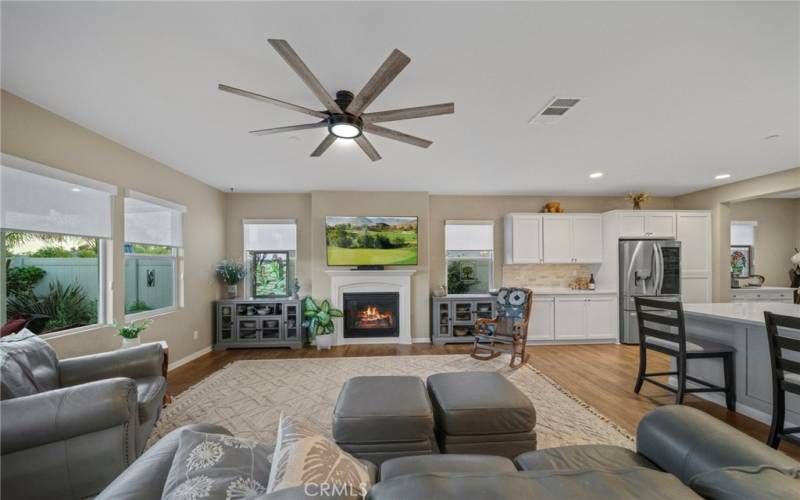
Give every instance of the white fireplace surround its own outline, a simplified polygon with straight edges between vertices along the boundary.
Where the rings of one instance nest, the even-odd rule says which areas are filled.
[[[399,296],[399,315],[398,319],[399,337],[375,337],[343,338],[343,318],[335,318],[336,333],[334,341],[336,345],[392,343],[407,344],[412,344],[411,329],[411,277],[415,270],[404,270],[363,271],[351,270],[325,270],[331,280],[331,303],[334,308],[343,309],[343,297],[345,293],[364,293],[397,292]]]

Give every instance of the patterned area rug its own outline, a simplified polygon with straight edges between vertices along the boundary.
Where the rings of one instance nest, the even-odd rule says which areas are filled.
[[[633,438],[622,429],[533,368],[527,365],[517,370],[510,370],[504,357],[489,361],[476,360],[467,355],[427,355],[423,356],[398,356],[236,361],[210,376],[178,396],[173,403],[164,409],[149,444],[178,427],[193,423],[211,423],[223,426],[239,437],[254,439],[267,443],[274,443],[280,412],[285,413],[330,436],[333,409],[341,387],[348,378],[361,375],[416,375],[424,379],[434,373],[461,371],[496,371],[509,379],[531,399],[537,412],[537,429],[539,448],[579,444],[608,444],[634,448]]]

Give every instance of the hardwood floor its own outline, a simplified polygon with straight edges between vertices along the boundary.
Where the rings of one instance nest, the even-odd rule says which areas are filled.
[[[639,420],[644,414],[655,407],[674,403],[674,395],[646,382],[639,396],[632,391],[638,367],[638,347],[619,345],[561,345],[557,346],[530,346],[531,365],[634,435]],[[472,346],[460,345],[434,346],[426,344],[415,344],[410,346],[387,345],[365,345],[336,347],[329,351],[321,351],[308,347],[299,350],[279,349],[244,349],[209,353],[169,373],[169,388],[173,395],[177,395],[233,361],[249,359],[287,359],[294,358],[450,354],[469,353]],[[763,442],[767,439],[768,426],[743,415],[729,411],[725,408],[690,395],[685,399],[685,404],[702,410]],[[648,360],[648,371],[668,371],[669,357],[650,352]],[[780,449],[792,457],[800,460],[800,448],[783,442]]]

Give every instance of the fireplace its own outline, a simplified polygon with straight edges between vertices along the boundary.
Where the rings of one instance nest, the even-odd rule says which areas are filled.
[[[387,293],[370,293],[343,293],[343,300],[344,325],[343,332],[344,338],[373,337],[399,337],[398,323],[399,319],[399,293],[395,292]]]

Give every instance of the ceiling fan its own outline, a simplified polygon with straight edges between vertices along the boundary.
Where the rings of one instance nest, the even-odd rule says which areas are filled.
[[[354,140],[373,162],[382,158],[364,134],[365,132],[425,148],[431,145],[431,141],[377,125],[377,123],[454,113],[454,103],[439,104],[366,113],[364,111],[406,66],[410,62],[410,58],[397,49],[393,51],[357,95],[347,90],[337,90],[335,99],[330,95],[286,40],[268,39],[270,44],[313,92],[326,109],[319,111],[219,83],[218,88],[223,91],[265,102],[313,116],[322,120],[312,123],[256,130],[249,132],[255,135],[264,135],[327,127],[329,133],[316,149],[311,153],[311,157],[320,157],[338,138]]]

